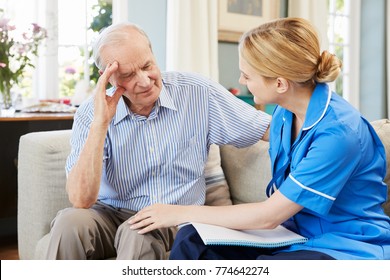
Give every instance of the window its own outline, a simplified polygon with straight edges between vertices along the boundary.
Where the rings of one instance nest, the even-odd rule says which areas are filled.
[[[5,10],[7,17],[11,18],[15,25],[25,25],[35,22],[47,29],[48,35],[44,45],[40,47],[35,70],[29,69],[20,85],[23,96],[35,99],[47,99],[68,98],[74,94],[76,85],[83,85],[85,90],[97,80],[97,71],[90,56],[91,52],[91,42],[101,28],[112,23],[112,0],[0,0],[0,7]]]
[[[69,97],[73,95],[75,91],[76,84],[81,83],[88,85],[92,82],[92,86],[96,82],[97,72],[92,59],[90,59],[91,53],[91,43],[97,32],[102,28],[112,23],[112,17],[111,4],[106,1],[100,0],[85,0],[80,2],[80,0],[58,0],[58,52],[59,74],[59,85],[60,83],[59,94],[60,97]],[[81,30],[78,32],[73,32],[76,30]]]
[[[341,59],[343,63],[342,72],[338,78],[331,86],[334,91],[341,95],[353,105],[357,108],[359,108],[359,53],[359,27],[360,1],[354,1],[353,6],[350,0],[328,0],[328,29],[329,51]]]
[[[31,11],[34,11],[34,1],[14,1],[0,0],[0,8],[1,8],[5,18],[10,20],[9,24],[15,27],[15,30],[19,35],[16,36],[20,36],[20,32],[26,31],[32,23],[37,23],[36,19],[34,15]],[[33,77],[33,73],[32,68],[26,67],[23,81],[21,81],[20,85],[22,94],[27,95],[31,94],[31,90]],[[22,12],[16,12],[20,10]]]

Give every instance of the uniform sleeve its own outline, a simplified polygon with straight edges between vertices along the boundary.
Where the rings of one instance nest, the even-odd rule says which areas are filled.
[[[299,162],[295,162],[293,157],[291,164],[291,172],[279,189],[286,197],[304,207],[320,214],[326,214],[329,210],[340,192],[353,174],[361,159],[361,146],[359,137],[351,130],[347,127],[342,127],[335,125],[315,134],[307,150],[307,154]]]
[[[261,110],[257,110],[252,106],[248,104],[236,97],[221,86],[217,84],[211,84],[209,92],[209,138],[210,144],[224,145],[227,144],[233,145],[239,148],[252,145],[259,141],[263,136],[270,124],[271,116]]]

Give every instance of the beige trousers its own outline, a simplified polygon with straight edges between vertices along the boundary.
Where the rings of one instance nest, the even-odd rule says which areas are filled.
[[[140,235],[127,224],[127,220],[137,212],[126,209],[116,208],[99,202],[89,209],[67,208],[58,212],[51,224],[50,239],[48,249],[45,255],[45,259],[65,259],[69,260],[88,259],[103,259],[112,258],[132,260],[154,260],[167,259],[177,231],[176,227],[152,231],[148,234]]]

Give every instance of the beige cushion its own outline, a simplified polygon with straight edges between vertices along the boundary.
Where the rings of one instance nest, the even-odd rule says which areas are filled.
[[[265,189],[271,179],[270,162],[268,151],[269,147],[269,143],[261,140],[257,143],[247,148],[238,148],[228,145],[220,147],[221,151],[221,164],[225,174],[227,182],[230,188],[231,198],[234,204],[263,201],[267,198],[265,193]]]
[[[386,119],[380,119],[382,120],[378,120],[371,122],[371,123],[376,131],[382,142],[385,148],[386,152],[386,159],[388,164],[390,161],[390,121]],[[390,194],[390,189],[388,186],[388,196],[387,200],[384,204],[383,206],[386,213],[386,214],[390,216],[390,200],[389,202]],[[387,173],[385,178],[385,182],[389,187],[390,185],[390,173],[388,169],[387,168]]]
[[[220,150],[219,146],[212,144],[210,148],[208,159],[205,166],[206,192],[206,204],[214,206],[227,205],[231,205],[232,203],[230,196],[229,188],[225,178],[225,176],[221,166]]]

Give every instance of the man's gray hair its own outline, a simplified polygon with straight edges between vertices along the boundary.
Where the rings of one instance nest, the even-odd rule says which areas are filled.
[[[103,70],[105,66],[101,60],[100,53],[101,47],[109,45],[114,45],[118,46],[122,44],[124,40],[128,35],[128,30],[131,29],[136,30],[147,39],[150,49],[152,49],[150,40],[147,35],[138,25],[128,22],[124,22],[112,25],[111,25],[101,30],[98,36],[94,42],[92,47],[93,53],[93,57],[95,64],[99,70]]]

